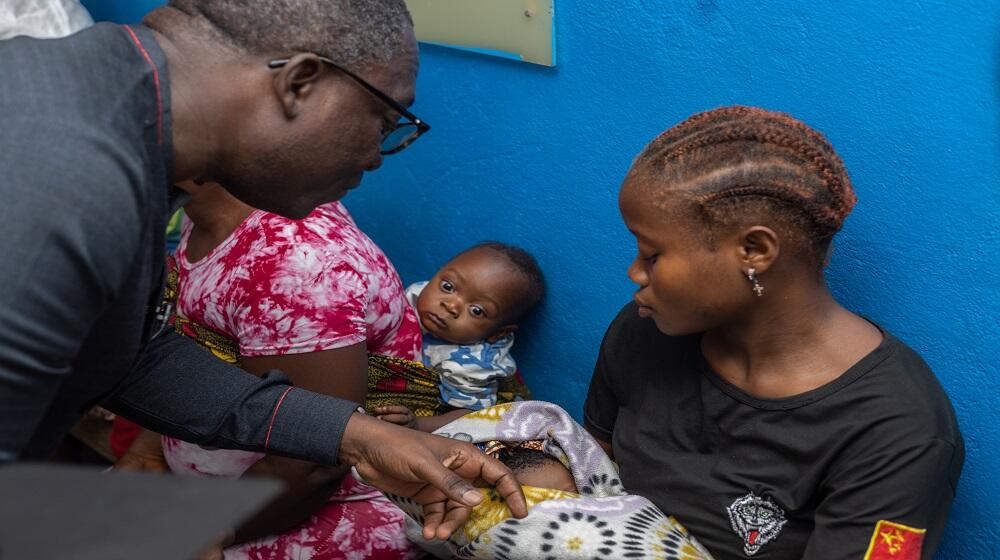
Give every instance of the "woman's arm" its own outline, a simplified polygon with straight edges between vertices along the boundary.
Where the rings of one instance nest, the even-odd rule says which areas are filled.
[[[387,405],[373,408],[369,413],[381,420],[424,432],[431,433],[443,426],[471,412],[467,409],[456,409],[437,416],[416,416],[410,408],[402,405]]]
[[[623,308],[608,329],[602,342],[583,408],[583,426],[594,438],[611,459],[615,459],[613,449],[613,434],[622,401],[617,390],[631,372],[630,368],[621,366],[624,362],[621,356],[616,355],[617,350],[627,348],[629,337],[622,334],[622,330],[629,319],[635,316],[634,304],[630,303]]]
[[[471,410],[465,409],[456,409],[440,415],[428,417],[418,417],[416,421],[417,429],[424,432],[431,433],[445,425],[471,412]]]
[[[612,460],[614,460],[614,456],[612,442],[604,441],[601,436],[588,429],[588,432],[593,436],[595,440],[599,445]]]
[[[883,447],[845,461],[828,475],[822,486],[823,494],[814,517],[815,527],[802,558],[809,560],[823,559],[892,558],[899,560],[919,560],[932,558],[942,535],[963,459],[962,449],[945,440],[929,439],[902,444],[897,441],[885,441]]]
[[[283,479],[289,484],[288,490],[264,510],[236,531],[236,542],[242,542],[284,531],[301,523],[326,502],[339,485],[349,469],[341,467],[328,467],[309,462],[268,455],[250,468],[246,474],[273,476]],[[364,342],[341,348],[311,353],[274,356],[246,357],[242,359],[242,368],[260,376],[273,369],[282,370],[300,388],[364,404],[367,388],[367,350]]]

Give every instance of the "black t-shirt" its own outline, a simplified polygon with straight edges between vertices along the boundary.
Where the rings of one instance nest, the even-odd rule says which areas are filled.
[[[712,371],[700,351],[700,335],[673,337],[662,334],[651,320],[640,318],[633,303],[624,308],[605,335],[585,407],[585,424],[597,438],[611,442],[624,486],[630,493],[645,496],[682,523],[718,558],[793,559],[852,559],[892,557],[904,560],[932,557],[940,539],[964,459],[964,448],[952,407],[934,374],[916,353],[887,332],[881,345],[830,384],[796,396],[780,399],[760,399],[743,392]]]

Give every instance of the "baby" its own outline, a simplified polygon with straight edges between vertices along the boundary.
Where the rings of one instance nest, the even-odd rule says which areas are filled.
[[[711,560],[711,556],[677,521],[663,513],[649,499],[627,493],[619,480],[617,467],[592,436],[559,406],[539,401],[519,401],[468,413],[435,431],[439,435],[474,443],[509,467],[521,485],[529,510],[527,518],[515,519],[494,489],[481,488],[486,499],[476,507],[459,530],[446,541],[427,541],[421,535],[421,510],[414,501],[390,496],[411,518],[407,526],[408,537],[437,558],[550,558],[554,560],[577,560],[581,558],[620,558],[672,560]]]
[[[572,473],[566,466],[553,456],[543,451],[543,440],[533,440],[514,444],[496,441],[487,443],[484,447],[484,452],[495,457],[509,468],[521,485],[561,491],[574,494],[579,492]]]
[[[424,332],[422,360],[426,365],[440,374],[440,399],[444,404],[456,409],[479,410],[496,404],[498,380],[515,375],[517,365],[510,354],[518,321],[542,299],[545,289],[544,277],[535,259],[523,249],[496,242],[484,242],[464,251],[443,266],[429,281],[411,285],[405,292],[417,313]]]

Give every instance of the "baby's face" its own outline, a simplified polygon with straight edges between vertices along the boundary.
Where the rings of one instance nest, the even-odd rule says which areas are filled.
[[[448,263],[433,276],[416,301],[416,309],[423,328],[437,338],[456,344],[471,344],[481,342],[500,330],[526,287],[527,281],[504,256],[488,248],[477,248],[460,255]]]
[[[515,472],[515,477],[521,485],[558,490],[574,493],[579,493],[572,475],[567,468],[557,461],[546,461],[541,465],[525,471]]]

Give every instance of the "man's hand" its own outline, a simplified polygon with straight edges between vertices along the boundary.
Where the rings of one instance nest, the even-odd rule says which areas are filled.
[[[343,460],[354,466],[365,481],[386,492],[412,499],[423,506],[424,516],[423,536],[428,539],[446,539],[465,522],[474,507],[482,501],[482,494],[469,482],[479,480],[496,487],[515,517],[522,518],[527,515],[527,506],[520,486],[509,469],[497,460],[486,456],[476,447],[468,443],[411,430],[361,414],[354,414],[348,423],[342,440],[340,453]]]
[[[370,414],[381,420],[412,429],[418,429],[417,417],[410,408],[402,405],[388,405],[375,407],[369,410]]]

